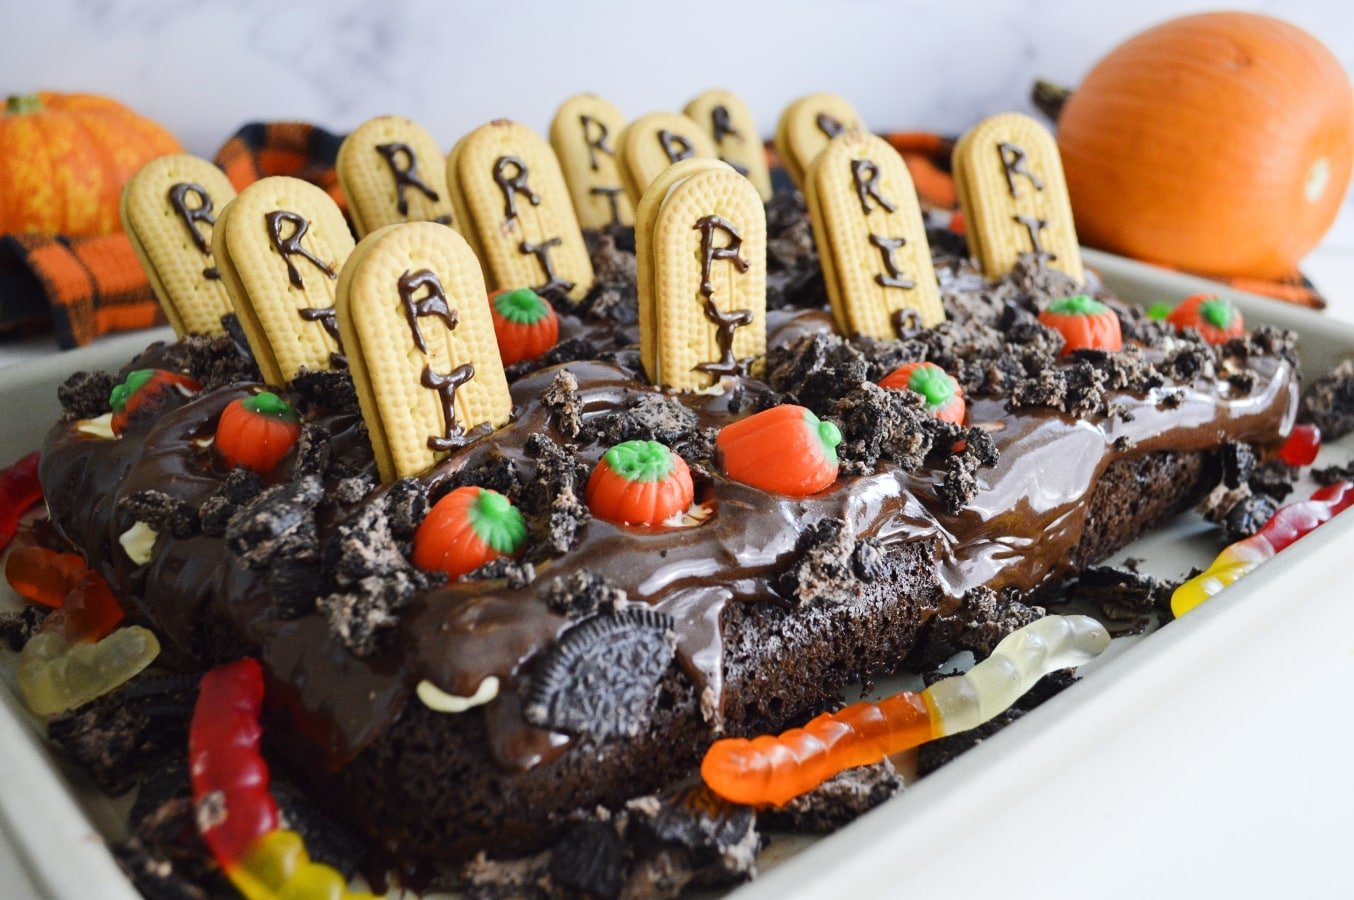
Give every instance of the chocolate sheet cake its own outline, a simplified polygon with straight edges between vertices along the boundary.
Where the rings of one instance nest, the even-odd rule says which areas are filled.
[[[632,237],[624,231],[589,236],[598,284],[577,309],[560,302],[560,343],[543,358],[510,370],[514,414],[508,426],[472,439],[426,475],[379,486],[365,428],[345,372],[303,373],[283,395],[302,415],[301,440],[271,476],[225,469],[208,444],[221,409],[260,386],[244,341],[223,336],[152,347],[127,366],[188,372],[203,388],[135,414],[117,441],[89,436],[79,423],[106,412],[113,375],[80,373],[62,389],[67,415],[48,435],[41,467],[53,524],[106,577],[132,617],[160,634],[163,666],[189,672],[251,654],[263,664],[268,684],[267,747],[319,801],[404,865],[531,853],[580,830],[572,811],[611,807],[689,776],[712,738],[779,730],[837,702],[844,685],[901,669],[922,670],[965,648],[984,654],[1007,632],[1038,616],[1039,594],[1196,501],[1218,481],[1224,446],[1279,441],[1297,414],[1297,384],[1288,337],[1262,328],[1218,348],[1167,328],[1108,297],[1129,345],[1123,352],[1062,351],[1062,337],[1036,320],[1039,306],[1079,288],[1032,259],[991,284],[942,249],[936,255],[949,321],[934,329],[905,328],[897,342],[842,338],[833,331],[803,214],[778,198],[770,205],[768,351],[764,377],[727,378],[720,392],[668,393],[650,386],[638,365]],[[840,425],[842,478],[828,490],[802,499],[770,494],[723,476],[713,438],[723,424],[788,401]],[[586,475],[611,443],[635,439],[663,441],[690,464],[698,502],[680,528],[635,529],[592,518],[582,497]],[[431,503],[463,484],[503,492],[526,516],[526,553],[450,582],[412,566],[409,540]],[[966,428],[928,416],[916,396],[875,384],[898,364],[920,360],[938,362],[957,378],[970,405]],[[423,682],[454,697],[493,696],[459,714],[435,712],[417,696]],[[136,565],[118,542],[139,521],[157,532],[150,562]]]

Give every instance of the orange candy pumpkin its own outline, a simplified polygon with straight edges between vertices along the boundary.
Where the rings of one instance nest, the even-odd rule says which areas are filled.
[[[536,359],[554,346],[558,340],[559,326],[558,317],[549,302],[528,287],[514,290],[501,289],[488,296],[495,333],[503,365],[508,366],[521,361]]]
[[[450,492],[434,505],[416,531],[413,542],[413,563],[425,571],[443,571],[452,579],[466,574],[500,557],[518,555],[526,542],[526,525],[522,516],[506,497],[498,492],[474,486],[463,486]]]
[[[835,423],[820,420],[812,411],[802,406],[784,404],[737,421],[721,429],[716,440],[724,470],[730,478],[766,491],[795,496],[806,496],[826,489],[836,480],[839,468],[836,447],[843,438]]]
[[[1121,326],[1117,315],[1107,306],[1082,293],[1053,301],[1037,316],[1041,323],[1058,331],[1064,338],[1063,354],[1082,349],[1097,349],[1109,351],[1122,350]]]
[[[1342,65],[1315,37],[1288,23],[1261,15],[1228,12],[1199,14],[1173,20],[1137,35],[1110,52],[1087,75],[1060,112],[1058,140],[1079,235],[1085,244],[1146,260],[1218,275],[1276,278],[1293,272],[1298,260],[1322,238],[1340,207],[1354,164],[1354,90]]]
[[[260,474],[270,473],[298,440],[301,429],[299,417],[292,407],[272,392],[265,391],[250,397],[236,399],[226,406],[219,418],[214,441],[214,447],[228,465],[244,467]]]
[[[185,375],[162,369],[141,369],[130,372],[122,383],[114,387],[110,394],[110,406],[113,413],[110,423],[111,430],[116,434],[121,435],[134,416],[144,412],[144,418],[150,418],[154,410],[164,403],[173,390],[186,395],[201,389],[199,383]]]
[[[659,525],[689,508],[694,499],[694,487],[688,466],[683,459],[663,444],[653,441],[634,440],[617,444],[607,451],[592,472],[584,494],[592,515],[615,524],[649,526]]]
[[[882,388],[897,390],[909,390],[919,394],[925,399],[927,410],[938,419],[957,425],[961,424],[967,411],[962,389],[956,380],[941,367],[929,362],[914,362],[905,364],[892,371],[878,382]]]
[[[1221,344],[1246,333],[1242,315],[1231,302],[1215,295],[1200,293],[1188,297],[1166,316],[1166,320],[1178,329],[1195,328],[1208,343]]]
[[[121,232],[119,204],[122,187],[139,168],[156,157],[185,151],[178,141],[162,127],[113,100],[92,94],[41,93],[9,97],[0,118],[0,233],[31,232],[84,236]]]

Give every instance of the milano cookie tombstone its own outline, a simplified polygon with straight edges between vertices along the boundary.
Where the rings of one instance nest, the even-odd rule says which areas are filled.
[[[162,156],[144,165],[129,181],[121,194],[120,211],[124,228],[155,293],[177,335],[225,333],[221,318],[232,310],[230,297],[212,254],[212,237],[218,211],[235,198],[235,189],[223,172],[212,163],[189,154]]]
[[[491,290],[528,287],[539,293],[556,293],[577,302],[584,297],[594,282],[593,269],[560,166],[550,146],[525,126],[506,120],[495,120],[473,131],[456,144],[447,162],[447,176],[463,234],[484,264]]]
[[[453,225],[452,202],[446,183],[445,159],[435,139],[417,123],[399,116],[382,116],[366,121],[345,138],[337,155],[336,172],[359,235],[364,236],[386,225],[411,221],[430,221]]]
[[[866,130],[858,114],[848,101],[838,95],[827,93],[819,93],[800,98],[789,105],[780,116],[774,138],[774,146],[778,157],[797,187],[803,190],[807,171],[816,156],[825,148],[831,139],[847,131]]]
[[[634,216],[633,204],[624,189],[616,156],[616,143],[625,126],[625,118],[614,105],[597,95],[583,94],[568,99],[559,107],[550,127],[549,139],[565,177],[581,227],[585,229],[599,229],[612,225],[633,225]]]
[[[772,188],[765,150],[758,130],[750,110],[740,97],[728,90],[712,89],[703,93],[686,105],[684,114],[706,130],[713,142],[720,158],[751,180],[764,201],[769,201],[772,195]]]
[[[213,253],[245,334],[265,380],[274,386],[288,383],[300,369],[326,370],[342,358],[334,307],[339,271],[355,246],[346,222],[334,201],[320,188],[296,178],[275,175],[250,184],[222,211],[212,235]]]
[[[660,112],[649,114],[634,120],[625,128],[618,141],[618,158],[623,182],[630,198],[636,207],[651,182],[668,166],[690,158],[717,158],[715,147],[701,127],[685,116],[673,113]]]
[[[370,434],[381,478],[386,482],[424,472],[463,440],[465,433],[481,425],[499,426],[510,418],[512,404],[498,350],[481,268],[467,242],[455,231],[431,222],[391,225],[366,237],[353,253],[339,281],[337,305],[339,322],[359,403]]]
[[[1060,157],[1054,139],[1042,125],[1026,115],[1007,113],[987,118],[962,136],[953,153],[953,170],[960,203],[964,212],[971,251],[980,259],[984,274],[993,279],[1011,270],[1021,256],[1032,255],[1080,282],[1085,278]]]
[[[637,211],[637,259],[640,306],[641,350],[645,369],[654,383],[682,390],[701,390],[718,382],[720,378],[756,371],[765,352],[766,229],[764,204],[750,181],[722,162],[692,158],[663,171],[644,195]]]
[[[862,334],[881,339],[894,339],[915,316],[916,324],[932,327],[945,318],[919,203],[906,163],[884,139],[854,130],[833,139],[811,164],[806,179],[806,199],[833,312],[840,332],[847,335]]]

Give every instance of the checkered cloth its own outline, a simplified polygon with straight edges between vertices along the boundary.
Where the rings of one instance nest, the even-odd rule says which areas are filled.
[[[121,234],[82,238],[34,234],[13,234],[0,237],[0,332],[16,329],[53,329],[62,348],[80,346],[107,332],[147,327],[165,320],[127,238]],[[287,175],[302,178],[323,187],[342,207],[346,207],[333,166],[343,137],[306,123],[248,123],[226,142],[214,159],[238,190],[267,175]],[[907,162],[924,207],[953,211],[958,203],[948,165],[954,140],[931,132],[893,133],[886,136]],[[1232,278],[1233,287],[1316,308],[1325,307],[1324,298],[1296,271],[1288,278],[1273,282]]]
[[[37,234],[13,234],[0,237],[0,331],[53,329],[62,348],[84,345],[103,333],[143,328],[164,322],[163,314],[127,237],[120,233],[94,237],[72,237]],[[291,175],[316,183],[344,205],[333,166],[343,137],[305,123],[251,123],[241,128],[220,150],[215,159],[238,190],[267,175]]]

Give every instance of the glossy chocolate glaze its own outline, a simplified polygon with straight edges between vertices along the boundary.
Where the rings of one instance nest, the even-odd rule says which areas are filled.
[[[1228,440],[1267,442],[1286,432],[1295,417],[1298,381],[1290,365],[1273,357],[1250,360],[1257,376],[1249,391],[1214,379],[1167,386],[1144,395],[1111,394],[1129,415],[1078,419],[1045,407],[1011,411],[1004,399],[970,398],[969,423],[990,431],[1001,454],[996,466],[977,470],[979,491],[957,515],[948,515],[936,493],[944,467],[907,472],[887,462],[807,499],[773,495],[719,476],[697,478],[697,499],[714,513],[695,527],[639,529],[590,520],[580,528],[573,551],[537,564],[535,582],[514,590],[503,580],[460,581],[422,594],[400,613],[399,624],[372,656],[356,657],[331,632],[328,617],[317,611],[284,620],[263,571],[249,569],[215,537],[159,535],[151,562],[137,567],[122,553],[117,537],[134,523],[117,503],[142,490],[161,490],[197,508],[219,490],[227,474],[208,444],[223,407],[259,386],[239,383],[188,399],[175,397],[153,421],[133,423],[117,441],[83,435],[73,421],[55,426],[47,438],[40,472],[54,523],[107,577],[133,619],[149,623],[162,637],[164,664],[192,669],[249,652],[265,665],[271,716],[301,734],[304,762],[331,772],[381,737],[402,712],[422,678],[451,694],[471,696],[486,676],[498,676],[503,692],[484,712],[489,754],[508,772],[548,763],[573,740],[526,724],[516,694],[534,657],[572,624],[538,597],[550,579],[582,570],[602,575],[631,598],[669,613],[677,624],[679,664],[717,719],[723,702],[721,615],[728,603],[790,602],[776,594],[775,581],[796,559],[802,533],[824,518],[842,518],[858,537],[874,536],[886,547],[925,541],[946,595],[938,611],[947,612],[974,586],[1029,592],[1068,573],[1070,551],[1082,537],[1089,495],[1102,471],[1117,460],[1161,450],[1208,450]],[[584,421],[620,412],[654,389],[642,378],[636,352],[635,324],[560,313],[560,343],[581,337],[610,361],[571,362],[519,377],[513,384],[514,418],[492,435],[467,435],[466,443],[421,479],[436,493],[459,473],[500,455],[513,461],[527,484],[536,477],[536,464],[525,448],[530,436],[544,433],[592,467],[607,447],[577,442],[560,432],[543,397],[562,368],[576,378]],[[355,410],[307,409],[295,393],[281,392],[327,433],[345,474],[376,472],[366,432]],[[717,428],[752,409],[769,387],[754,379],[733,377],[722,394],[676,394],[703,428]],[[806,334],[833,331],[831,316],[820,309],[767,311],[768,346],[788,345]],[[331,478],[316,516],[321,546],[360,505],[384,499],[379,489],[351,506],[340,501]],[[983,287],[970,268],[951,262],[937,267],[943,288],[963,293]],[[295,455],[285,458],[267,481],[276,483],[293,478]],[[168,351],[152,348],[127,369],[155,366]],[[1168,408],[1161,397],[1180,387],[1181,402]]]

